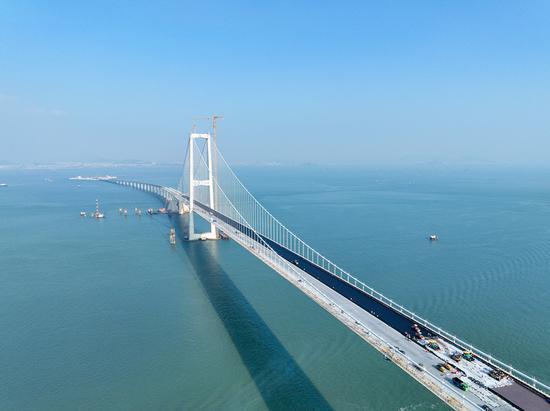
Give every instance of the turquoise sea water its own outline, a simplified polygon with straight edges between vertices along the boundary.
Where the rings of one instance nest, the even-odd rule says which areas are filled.
[[[447,409],[441,402],[264,265],[231,241],[179,243],[173,249],[168,242],[169,227],[184,224],[177,216],[133,216],[133,208],[160,207],[158,200],[148,194],[104,183],[67,181],[67,177],[84,171],[0,171],[0,181],[10,185],[0,190],[0,410],[100,410],[281,409],[402,410]],[[307,242],[370,285],[450,331],[548,383],[550,375],[550,170],[373,170],[302,168],[244,168],[236,172],[264,205]],[[177,182],[180,170],[175,167],[89,171],[171,185]],[[80,210],[91,211],[97,197],[108,217],[103,222],[79,217]],[[425,237],[434,231],[442,238],[431,244]],[[129,217],[118,216],[118,207],[129,208]]]

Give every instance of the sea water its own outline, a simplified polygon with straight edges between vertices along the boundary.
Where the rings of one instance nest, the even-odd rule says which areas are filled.
[[[66,170],[0,171],[0,181],[10,185],[0,189],[0,409],[5,410],[276,410],[280,409],[399,410],[447,409],[443,403],[265,265],[232,241],[183,242],[185,217],[134,215],[133,209],[163,206],[153,195],[108,183],[67,180],[71,175],[111,173],[123,178],[175,186],[181,170],[177,166],[106,170]],[[550,378],[550,176],[549,170],[444,169],[378,169],[298,167],[237,168],[244,183],[272,213],[318,251],[387,296],[500,359],[547,382]],[[100,220],[80,216],[80,211],[94,211],[96,198],[107,218]],[[169,245],[169,229],[176,226],[179,238],[175,247]],[[441,238],[435,243],[426,239],[433,232]],[[119,208],[128,208],[128,217],[119,215]]]

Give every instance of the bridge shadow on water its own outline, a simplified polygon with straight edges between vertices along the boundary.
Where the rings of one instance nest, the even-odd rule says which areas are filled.
[[[209,300],[223,324],[269,410],[330,410],[333,409],[255,310],[250,303],[219,264],[211,248],[219,246],[211,242],[196,241],[192,242],[185,241],[188,219],[177,216],[171,216],[172,222],[181,241],[182,248],[186,253],[204,289]]]

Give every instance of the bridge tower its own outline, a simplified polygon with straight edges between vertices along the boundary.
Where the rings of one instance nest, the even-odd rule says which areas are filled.
[[[209,191],[208,196],[208,204],[205,204],[213,210],[215,209],[214,196],[214,183],[212,161],[212,148],[211,135],[208,133],[190,133],[189,138],[189,210],[189,231],[188,240],[206,239],[213,240],[218,239],[218,235],[216,227],[211,221],[210,226],[210,231],[205,233],[196,233],[195,231],[194,216],[195,188],[201,186],[207,186]],[[194,140],[199,140],[201,139],[206,140],[208,176],[207,180],[196,179],[194,173],[195,164],[194,153]]]

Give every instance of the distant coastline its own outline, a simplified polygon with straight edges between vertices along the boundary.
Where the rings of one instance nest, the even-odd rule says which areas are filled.
[[[70,162],[48,163],[13,164],[0,163],[0,170],[51,170],[74,169],[90,169],[113,168],[149,167],[168,166],[175,166],[181,164],[175,163],[141,162],[137,161],[132,162]]]

